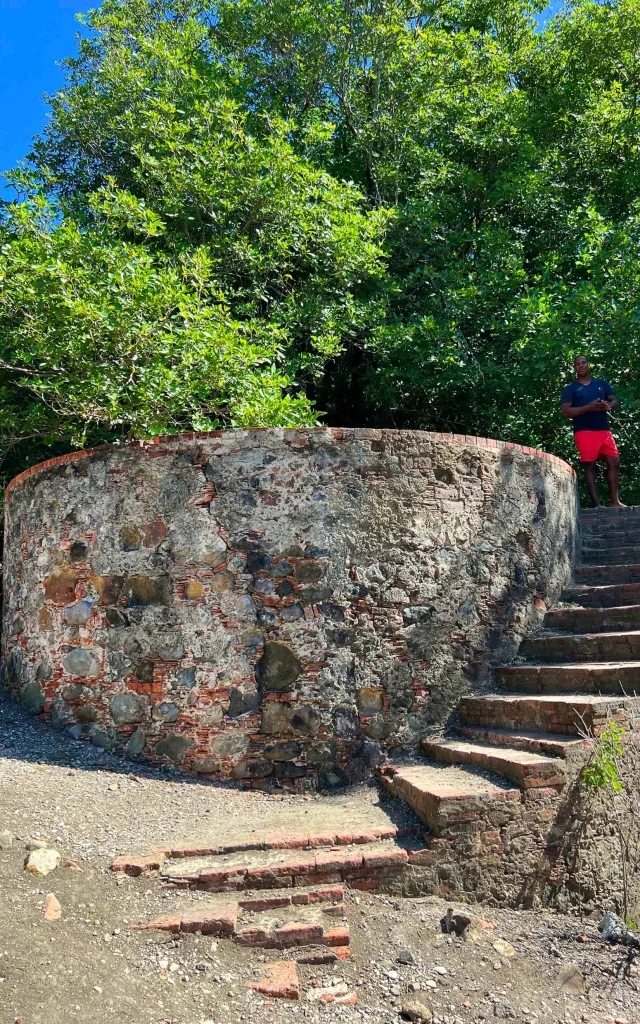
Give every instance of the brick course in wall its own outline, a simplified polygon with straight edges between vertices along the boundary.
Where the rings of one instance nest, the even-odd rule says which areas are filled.
[[[255,786],[319,784],[327,788],[367,774],[389,749],[413,746],[442,727],[461,696],[485,688],[492,665],[513,658],[524,634],[569,579],[577,541],[577,504],[574,471],[556,457],[515,445],[477,438],[421,432],[318,428],[309,430],[251,430],[182,435],[63,456],[28,470],[7,487],[3,659],[5,685],[33,712],[76,736],[153,762],[166,761],[215,778],[234,778]]]

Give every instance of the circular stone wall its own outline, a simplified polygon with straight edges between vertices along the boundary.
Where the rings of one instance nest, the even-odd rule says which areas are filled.
[[[209,776],[251,780],[257,785],[314,778],[324,787],[362,776],[381,759],[385,748],[409,747],[444,723],[462,694],[487,685],[491,663],[512,657],[543,601],[553,601],[569,576],[576,543],[577,505],[574,472],[562,461],[533,450],[481,439],[417,432],[323,429],[261,430],[167,437],[151,442],[72,454],[35,468],[13,481],[7,492],[3,636],[4,684],[29,710],[79,738],[144,759],[170,762]]]

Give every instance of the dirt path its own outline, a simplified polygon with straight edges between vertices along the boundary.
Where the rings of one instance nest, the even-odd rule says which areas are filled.
[[[496,925],[480,942],[471,943],[441,935],[439,921],[448,905],[440,900],[400,900],[376,895],[347,893],[347,906],[353,954],[349,961],[323,967],[300,966],[301,998],[297,1001],[268,1001],[245,987],[277,953],[245,949],[201,935],[178,936],[132,932],[128,925],[205,900],[207,895],[166,890],[159,879],[117,879],[107,867],[118,852],[142,852],[169,842],[215,840],[288,827],[307,830],[388,824],[391,805],[381,803],[374,787],[323,798],[266,796],[187,780],[177,775],[141,769],[92,747],[76,743],[31,720],[0,697],[0,1024],[67,1024],[72,1021],[137,1024],[229,1024],[283,1020],[397,1022],[402,1004],[417,997],[432,1008],[434,1024],[472,1024],[498,1019],[544,1024],[640,1022],[639,970],[623,955],[600,942],[593,923],[539,913],[477,911]],[[42,838],[82,868],[61,867],[42,880],[24,872],[25,845]],[[308,993],[334,977],[358,994],[357,1005],[328,1005],[308,1000]],[[44,898],[53,891],[63,908],[60,921],[43,920]]]

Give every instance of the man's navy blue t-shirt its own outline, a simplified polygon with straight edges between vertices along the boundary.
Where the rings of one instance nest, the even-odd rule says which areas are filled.
[[[575,407],[581,407],[600,399],[605,400],[613,391],[609,382],[603,379],[592,379],[588,385],[581,385],[577,379],[564,388],[562,394],[562,403],[570,403]],[[594,431],[609,430],[608,414],[602,410],[585,413],[572,419],[574,433],[585,430]]]

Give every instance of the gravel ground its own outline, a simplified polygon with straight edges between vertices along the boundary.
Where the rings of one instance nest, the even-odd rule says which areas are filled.
[[[420,999],[436,1024],[478,1024],[499,1019],[550,1024],[640,1022],[640,971],[626,953],[604,945],[592,922],[542,913],[475,909],[496,926],[473,943],[441,934],[439,922],[448,905],[437,899],[400,899],[370,894],[346,894],[353,949],[351,960],[332,965],[300,968],[301,1000],[271,1002],[245,988],[278,953],[245,949],[203,936],[148,935],[128,929],[130,924],[212,899],[206,894],[167,890],[160,879],[118,879],[107,868],[118,852],[143,852],[171,841],[220,839],[287,827],[297,830],[388,823],[390,808],[398,825],[412,822],[403,808],[379,802],[378,789],[362,787],[333,797],[271,796],[187,779],[174,772],[150,771],[73,741],[28,718],[14,704],[0,695],[0,1024],[68,1024],[76,1021],[117,1024],[229,1024],[286,1020],[299,1016],[312,1021],[397,1024],[406,1001]],[[40,838],[61,852],[63,866],[42,880],[24,872],[25,846]],[[338,984],[358,994],[358,1005],[322,1004],[307,998],[321,985]],[[62,919],[49,923],[43,919],[43,904],[52,891],[62,906]],[[81,871],[63,864],[67,858],[77,862]]]

